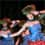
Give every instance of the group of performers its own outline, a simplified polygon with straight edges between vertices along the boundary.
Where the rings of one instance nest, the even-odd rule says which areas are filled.
[[[22,12],[24,16],[25,14],[27,18],[28,18],[24,24],[23,24],[21,29],[19,31],[12,34],[9,28],[8,30],[6,26],[7,26],[6,22],[3,26],[2,32],[1,30],[0,33],[0,37],[4,37],[3,38],[0,42],[0,45],[19,45],[18,43],[20,42],[20,38],[17,39],[16,43],[14,42],[14,38],[12,38],[20,35],[23,37],[23,42],[20,43],[20,45],[24,45],[28,45],[28,41],[33,41],[31,42],[40,41],[45,41],[45,38],[41,31],[41,27],[42,28],[39,20],[40,19],[36,18],[40,16],[40,14],[45,14],[45,10],[40,11],[36,11],[35,5],[31,4],[33,5],[28,5],[22,9]],[[12,21],[12,25],[10,25],[11,28],[17,24],[21,23],[20,22],[19,19],[15,24],[15,21]],[[2,43],[1,44],[1,42],[2,42]],[[14,44],[14,43],[15,43],[16,44]]]

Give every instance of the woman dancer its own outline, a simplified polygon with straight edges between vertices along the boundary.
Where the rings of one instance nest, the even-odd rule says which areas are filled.
[[[35,16],[33,15],[33,13],[36,15],[39,14],[39,12],[35,11],[32,10],[32,7],[28,5],[28,6],[25,7],[24,9],[22,10],[24,15],[26,15],[28,19],[27,22],[22,26],[21,30],[19,30],[19,32],[16,33],[11,35],[11,37],[20,35],[21,32],[23,32],[27,26],[28,27],[30,32],[31,31],[31,37],[30,37],[31,41],[41,40],[42,37],[42,35],[41,35],[41,26],[39,21],[37,19],[35,19]],[[34,12],[32,13],[32,12]]]

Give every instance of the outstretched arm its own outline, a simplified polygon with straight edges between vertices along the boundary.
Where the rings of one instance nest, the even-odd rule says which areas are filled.
[[[25,23],[20,30],[16,33],[10,35],[10,37],[14,37],[20,35],[25,29],[27,27],[27,23]],[[4,38],[8,38],[8,34],[6,34],[2,33],[1,35],[0,33],[0,36],[3,36]]]
[[[39,12],[42,14],[45,13],[45,10],[43,10]]]
[[[10,37],[14,37],[19,35],[24,31],[27,26],[27,24],[25,23],[20,30],[16,33],[10,35]]]
[[[40,10],[42,11],[31,11],[32,14],[37,15],[41,14],[45,14],[45,10]]]

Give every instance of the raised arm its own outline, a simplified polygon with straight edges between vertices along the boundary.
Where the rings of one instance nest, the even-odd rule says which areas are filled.
[[[43,10],[39,12],[42,14],[45,13],[45,10]]]
[[[45,14],[45,10],[40,10],[42,11],[31,11],[32,14],[37,15],[41,14]]]

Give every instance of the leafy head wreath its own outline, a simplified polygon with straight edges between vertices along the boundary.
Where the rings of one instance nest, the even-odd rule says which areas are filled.
[[[28,5],[21,10],[22,12],[22,14],[26,15],[32,11],[32,6],[30,5]]]

